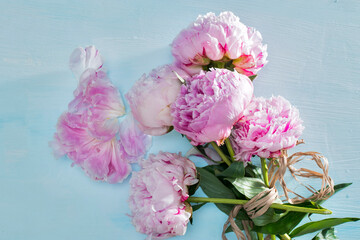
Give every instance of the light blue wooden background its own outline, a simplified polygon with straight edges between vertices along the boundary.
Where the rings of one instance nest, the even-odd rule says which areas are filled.
[[[200,14],[232,10],[244,23],[261,31],[269,52],[269,63],[261,72],[255,82],[256,96],[282,95],[299,108],[306,127],[303,137],[308,144],[299,150],[315,150],[323,153],[329,158],[331,167],[330,173],[336,183],[355,182],[350,188],[333,197],[324,205],[334,211],[333,217],[359,216],[360,162],[360,85],[359,81],[360,67],[360,0],[274,1],[263,0],[249,1],[220,1],[216,0],[198,1],[137,1],[133,0],[105,1],[81,1],[15,0],[1,2],[0,15],[0,225],[0,239],[103,239],[144,239],[143,235],[136,233],[127,216],[128,181],[117,185],[95,182],[86,177],[78,167],[70,167],[71,162],[65,159],[55,160],[48,146],[54,132],[57,118],[65,109],[77,84],[67,65],[69,55],[75,47],[95,44],[104,56],[105,64],[114,83],[124,94],[142,74],[158,66],[172,61],[169,45],[180,30],[185,27]],[[193,226],[189,226],[186,236],[176,239],[220,239],[222,225],[226,218],[211,204],[195,213]],[[186,152],[190,146],[174,132],[161,138],[155,138],[151,152],[155,153],[161,150],[173,152]],[[360,234],[359,224],[353,223],[337,227],[341,239],[358,239]],[[311,235],[297,239],[310,239]]]

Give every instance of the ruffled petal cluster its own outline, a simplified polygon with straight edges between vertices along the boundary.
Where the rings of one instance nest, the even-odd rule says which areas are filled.
[[[176,65],[186,70],[191,74],[197,74],[203,67],[209,66],[235,69],[239,72],[248,76],[255,75],[267,62],[267,46],[262,44],[262,37],[260,33],[253,28],[249,27],[240,22],[239,18],[231,12],[222,12],[218,17],[213,13],[208,13],[203,16],[200,15],[188,28],[183,30],[175,39],[172,44],[172,53],[176,60]]]
[[[282,149],[288,149],[294,147],[304,128],[300,119],[298,109],[291,105],[287,100],[280,96],[267,99],[261,97],[253,99],[246,110],[241,120],[235,125],[231,135],[231,140],[237,159],[243,161],[250,161],[253,154],[263,158],[279,157]]]
[[[93,69],[87,69],[81,76],[78,87],[74,92],[74,99],[68,104],[68,112],[82,115],[84,121],[88,123],[89,130],[94,137],[104,140],[108,140],[114,137],[119,130],[119,126],[118,117],[125,115],[125,108],[120,95],[116,88],[107,77],[106,73],[102,71],[96,71]]]
[[[242,116],[244,110],[250,102],[253,96],[253,86],[251,81],[248,77],[237,72],[224,69],[211,69],[207,72],[203,72],[188,79],[187,84],[182,86],[181,91],[178,97],[171,107],[172,115],[174,119],[173,123],[175,130],[187,136],[193,145],[197,145],[215,141],[220,145],[230,135],[232,127]]]
[[[141,162],[142,170],[138,172],[134,172],[130,181],[130,190],[129,205],[132,212],[132,221],[138,231],[148,235],[148,239],[165,239],[173,236],[185,234],[191,213],[187,211],[184,201],[188,198],[188,186],[192,185],[198,182],[196,178],[196,168],[193,162],[177,154],[160,152],[158,155],[150,155],[148,159]]]
[[[175,100],[180,91],[181,85],[180,81],[174,72],[175,72],[183,78],[187,79],[189,75],[182,70],[172,65],[165,65],[152,70],[148,76],[144,74],[133,86],[126,96],[135,119],[138,121],[140,129],[147,134],[152,135],[162,135],[167,133],[172,125],[173,119],[170,113],[170,106]]]
[[[135,125],[130,123],[133,119],[131,118],[120,125],[118,119],[125,114],[125,108],[120,95],[116,88],[107,77],[106,73],[101,70],[102,63],[100,53],[92,46],[85,49],[79,48],[74,51],[70,58],[70,67],[73,71],[75,75],[80,76],[78,87],[74,92],[74,99],[69,103],[67,111],[61,115],[58,122],[54,140],[51,144],[57,157],[66,155],[78,165],[82,167],[87,174],[92,178],[98,180],[102,180],[112,183],[120,182],[128,176],[131,170],[129,160],[135,160],[143,156],[150,145],[148,136],[138,131]],[[129,152],[126,144],[122,145],[126,141],[136,142],[141,150],[133,152]],[[128,129],[120,131],[121,126],[126,127]]]
[[[82,167],[87,174],[92,178],[96,180],[103,180],[112,183],[120,182],[128,176],[131,170],[131,167],[124,156],[118,141],[116,140],[115,135],[112,139],[105,141],[97,138],[92,135],[89,127],[89,123],[84,120],[81,115],[68,112],[64,112],[60,117],[57,126],[57,133],[55,134],[55,138],[52,144],[55,154],[59,157],[66,155],[76,164]]]

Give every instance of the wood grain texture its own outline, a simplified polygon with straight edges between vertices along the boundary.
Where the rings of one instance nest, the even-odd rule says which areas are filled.
[[[71,162],[65,159],[55,160],[48,146],[54,132],[58,116],[65,110],[77,83],[67,66],[69,55],[75,47],[96,44],[104,57],[106,67],[112,80],[122,93],[126,92],[141,75],[162,64],[171,63],[170,44],[176,35],[200,14],[231,10],[246,24],[259,30],[268,46],[269,64],[260,71],[255,83],[255,95],[260,96],[282,95],[299,108],[306,129],[303,136],[307,144],[298,148],[303,151],[315,150],[323,153],[330,161],[330,173],[336,183],[353,182],[352,186],[332,198],[324,206],[334,211],[333,217],[360,217],[360,211],[360,123],[360,0],[274,1],[259,0],[249,1],[189,1],[137,1],[124,0],[118,1],[74,1],[17,0],[3,2],[0,12],[0,167],[0,239],[145,239],[135,230],[126,214],[130,212],[127,205],[128,183],[113,185],[91,181],[78,167],[70,167]],[[209,204],[194,214],[194,225],[190,226],[186,235],[175,239],[220,239],[222,226],[227,218]],[[186,152],[190,146],[174,132],[163,137],[155,137],[151,152],[155,153],[159,151]],[[351,223],[337,227],[339,239],[357,239],[360,234],[359,223]],[[311,239],[311,235],[295,239]]]

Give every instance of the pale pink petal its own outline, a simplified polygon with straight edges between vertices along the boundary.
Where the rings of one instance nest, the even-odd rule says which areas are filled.
[[[120,124],[119,141],[123,148],[127,159],[130,162],[136,162],[144,157],[147,152],[151,146],[152,142],[152,137],[146,134],[140,130],[136,121],[133,117],[131,113],[126,116],[126,117]]]
[[[73,72],[76,77],[79,78],[84,71],[88,69],[92,69],[96,71],[100,69],[102,67],[103,63],[101,56],[98,50],[93,46],[89,46],[84,49],[80,47],[75,49],[71,55],[70,57],[69,64],[70,68]]]

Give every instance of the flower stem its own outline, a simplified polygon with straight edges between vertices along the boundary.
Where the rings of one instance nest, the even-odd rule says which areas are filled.
[[[280,235],[281,239],[282,240],[291,240],[291,237],[287,234],[282,234],[284,235]]]
[[[268,187],[270,187],[269,183],[268,174],[268,167],[266,163],[266,159],[265,158],[261,158],[261,167],[264,180],[264,184]],[[272,234],[270,236],[272,240],[276,239],[276,236]]]
[[[261,233],[257,233],[258,239],[259,240],[264,240],[263,234]]]
[[[268,166],[267,168],[266,160],[265,158],[261,158],[261,167],[264,180],[265,185],[268,187],[269,187],[268,171]]]
[[[198,197],[189,197],[187,200],[187,201],[197,203],[207,202],[211,203],[215,203],[232,204],[245,204],[249,201],[248,200],[232,199],[216,198]]]
[[[225,163],[229,166],[231,165],[231,163],[227,157],[218,146],[215,142],[211,142],[211,144],[216,151],[220,156]]]
[[[227,149],[230,155],[231,159],[231,160],[235,160],[234,157],[235,154],[230,141],[228,137],[225,141]]]
[[[297,212],[312,213],[323,214],[327,215],[332,213],[330,210],[326,209],[319,209],[300,207],[296,206],[274,203],[269,207],[271,208],[290,211]],[[247,203],[250,200],[232,199],[217,198],[197,197],[190,197],[186,200],[189,202],[203,203],[204,202],[214,203],[231,204],[239,205],[240,204],[242,205]]]

